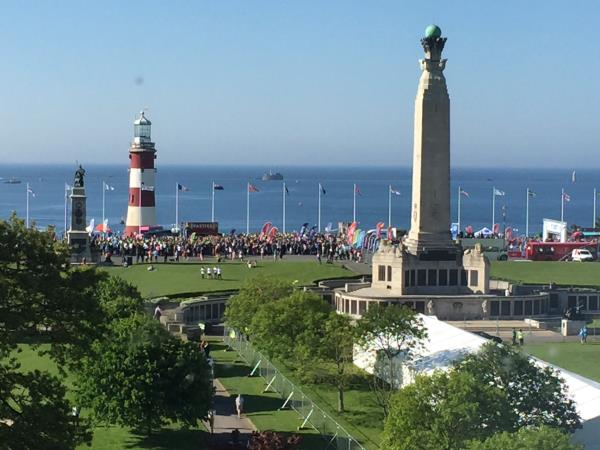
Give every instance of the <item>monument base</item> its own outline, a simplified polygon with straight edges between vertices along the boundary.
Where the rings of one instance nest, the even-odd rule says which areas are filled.
[[[87,231],[82,231],[68,230],[67,235],[68,243],[71,249],[72,261],[75,262],[91,262],[90,240],[89,235]]]
[[[561,336],[571,336],[578,335],[581,328],[586,325],[586,320],[581,320],[561,319]]]

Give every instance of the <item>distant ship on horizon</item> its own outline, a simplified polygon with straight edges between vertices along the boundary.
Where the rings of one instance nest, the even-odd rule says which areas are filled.
[[[272,170],[268,170],[270,171],[264,173],[262,177],[262,181],[273,181],[282,180],[284,179],[282,174],[278,172],[272,172]]]
[[[8,184],[20,184],[21,182],[21,180],[14,177],[11,177],[11,178],[4,180],[3,183]]]

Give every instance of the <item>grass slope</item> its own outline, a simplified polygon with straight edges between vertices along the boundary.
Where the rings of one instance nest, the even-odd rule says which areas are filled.
[[[594,286],[600,286],[600,263],[558,262],[525,261],[493,261],[491,267],[491,278],[523,283],[542,284],[548,284],[551,282],[561,285]]]
[[[211,292],[239,289],[245,280],[253,277],[262,276],[272,277],[292,281],[298,280],[298,284],[310,284],[319,279],[348,277],[356,274],[340,266],[328,264],[319,265],[316,261],[258,261],[258,267],[250,269],[245,264],[237,262],[228,262],[220,264],[222,271],[222,280],[201,279],[200,270],[201,266],[214,268],[214,263],[180,263],[154,264],[155,271],[147,271],[148,264],[135,265],[125,268],[120,266],[103,268],[113,275],[119,276],[137,286],[144,297],[154,297],[184,293]]]
[[[525,344],[524,349],[527,353],[568,370],[594,380],[600,383],[600,366],[597,361],[600,361],[600,341],[593,341],[588,338],[588,343],[583,345],[578,342],[548,343],[541,343]]]

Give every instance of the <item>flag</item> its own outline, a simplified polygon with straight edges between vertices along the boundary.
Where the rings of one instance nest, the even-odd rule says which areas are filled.
[[[285,194],[288,195],[289,195],[289,191],[286,185],[284,185]]]
[[[142,183],[141,188],[142,191],[154,191],[154,186],[147,186]]]
[[[310,223],[305,223],[301,226],[300,235],[300,236],[304,235],[309,224]]]
[[[184,191],[182,192],[190,191],[188,190],[190,189],[185,186],[181,184],[177,183],[177,189],[180,191]]]
[[[213,184],[213,190],[224,190],[224,187],[221,185],[217,184]]]
[[[269,242],[272,242],[276,237],[278,233],[278,229],[277,227],[273,227],[269,230],[268,234],[268,238]]]
[[[494,195],[497,196],[505,196],[505,192],[498,189],[494,188]]]
[[[377,238],[380,239],[381,237],[381,233],[382,229],[384,226],[385,225],[384,222],[378,222],[376,225],[377,234]]]
[[[570,202],[571,198],[570,199],[570,195],[565,192],[565,193],[562,194],[562,196],[564,200],[564,201],[569,202]]]
[[[505,239],[508,241],[512,241],[513,239],[513,231],[512,227],[506,227],[505,232]]]
[[[248,186],[248,192],[259,192],[259,189],[255,186],[254,185],[249,183]]]
[[[359,196],[363,196],[362,195],[361,193],[358,185],[355,185],[355,193],[359,195]]]
[[[322,194],[325,195],[326,193],[326,191],[320,183],[319,186]]]
[[[261,238],[266,237],[272,224],[271,222],[266,222],[263,226],[260,233],[259,238]]]
[[[352,244],[353,242],[354,235],[357,227],[357,222],[352,222],[348,228],[347,233],[347,240],[348,244]]]
[[[393,189],[391,185],[390,185],[389,189],[391,194],[393,194],[397,196],[401,196],[401,195],[400,191],[396,190]]]
[[[497,223],[496,222],[493,226],[493,234],[495,234],[495,235],[499,234],[500,229],[500,225]]]
[[[328,233],[330,233],[332,230],[332,222],[329,222],[325,228],[325,232]]]
[[[460,195],[462,195],[468,198],[470,197],[470,194],[467,192],[461,189],[460,190]]]
[[[388,241],[392,241],[393,239],[393,227],[389,226],[387,232],[387,239]]]
[[[528,196],[532,198],[535,198],[537,195],[534,191],[528,190]]]
[[[115,189],[114,187],[109,185],[105,183],[105,190],[108,191],[114,191]]]
[[[35,192],[33,190],[29,185],[27,188],[27,193],[33,195],[31,196],[35,198],[36,196]]]

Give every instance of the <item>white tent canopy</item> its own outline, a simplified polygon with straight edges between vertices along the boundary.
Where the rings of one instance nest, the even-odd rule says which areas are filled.
[[[493,235],[493,231],[486,227],[485,227],[480,230],[474,233],[474,236],[477,237],[488,237]]]

